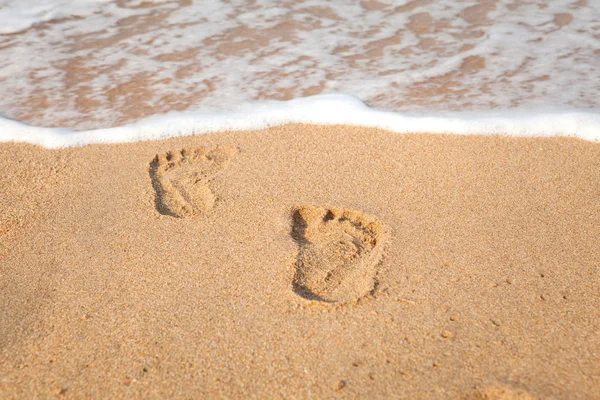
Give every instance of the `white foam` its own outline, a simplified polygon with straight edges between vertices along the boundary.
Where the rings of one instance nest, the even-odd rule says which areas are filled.
[[[320,124],[329,125],[346,124],[385,129],[397,133],[439,133],[504,135],[528,137],[545,137],[562,136],[575,137],[590,141],[600,141],[600,113],[549,110],[543,111],[515,111],[476,113],[415,114],[391,112],[370,108],[353,96],[343,95],[319,95],[285,102],[271,101],[242,105],[229,112],[174,112],[144,119],[136,123],[114,128],[80,131],[65,129],[35,127],[5,118],[0,119],[0,142],[26,142],[50,148],[72,147],[103,143],[122,143],[226,131],[253,130],[293,123]]]
[[[328,2],[313,0],[284,2],[275,8],[269,0],[246,2],[185,2],[162,0],[0,0],[0,30],[19,34],[0,35],[0,106],[0,112],[43,126],[68,126],[78,130],[115,126],[131,116],[131,103],[153,106],[152,112],[166,112],[176,106],[207,110],[227,110],[231,104],[269,99],[298,98],[310,93],[350,93],[374,107],[406,112],[435,112],[545,106],[600,110],[600,98],[595,82],[599,81],[597,34],[600,28],[600,11],[596,3],[571,0],[536,2],[454,0],[442,1],[378,1],[374,7],[367,2]],[[50,20],[55,22],[22,31],[26,26]],[[474,58],[480,61],[472,68],[460,68]],[[188,57],[159,58],[180,51]],[[139,87],[147,89],[143,95],[135,96]],[[137,83],[135,90],[128,90],[130,81]],[[484,9],[468,11],[474,5]]]
[[[29,0],[0,0],[0,34],[11,34],[23,31],[36,24],[61,18],[76,17],[83,17],[94,13],[102,3],[106,3],[112,0],[37,0],[33,1]]]

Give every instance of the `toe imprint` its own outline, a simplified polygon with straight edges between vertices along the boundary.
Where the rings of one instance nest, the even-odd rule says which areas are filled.
[[[313,206],[297,207],[293,214],[292,236],[299,246],[299,251],[296,263],[296,272],[294,277],[293,286],[296,293],[308,299],[344,303],[356,300],[370,292],[374,287],[377,264],[381,260],[386,233],[385,226],[375,218],[359,211],[340,208],[327,209]]]
[[[221,171],[227,168],[233,158],[237,153],[237,149],[233,147],[216,147],[212,149],[201,148],[186,149],[176,152],[169,152],[157,155],[150,165],[150,173],[156,194],[156,204],[158,211],[163,214],[178,217],[187,217],[205,213],[214,207],[215,196],[209,186],[209,182]]]
[[[478,399],[485,400],[483,399],[492,400],[536,400],[535,396],[524,389],[517,387],[504,384],[496,385],[480,388],[466,398],[475,400]]]

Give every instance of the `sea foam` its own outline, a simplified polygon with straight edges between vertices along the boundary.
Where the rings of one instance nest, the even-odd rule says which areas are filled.
[[[559,109],[600,110],[597,83],[600,79],[598,40],[600,9],[597,2],[571,0],[542,2],[505,0],[486,2],[471,0],[423,1],[419,0],[325,2],[317,0],[274,2],[268,0],[219,2],[152,0],[0,0],[0,34],[0,52],[0,113],[39,126],[66,126],[79,130],[115,127],[142,117],[177,110],[223,111],[236,104],[266,100],[286,100],[318,94],[348,93],[375,108],[405,112],[485,111],[495,109],[554,107]]]
[[[544,111],[502,111],[467,113],[399,113],[370,108],[358,99],[348,95],[319,95],[288,101],[267,101],[241,105],[229,112],[172,112],[143,119],[135,123],[113,128],[79,131],[62,128],[45,128],[32,126],[5,118],[0,118],[0,142],[26,142],[49,148],[74,147],[102,143],[122,143],[227,131],[254,130],[295,123],[331,125],[345,124],[384,129],[397,133],[479,134],[527,137],[553,137],[558,136],[575,137],[590,141],[600,141],[600,114],[575,110],[569,111],[548,110]]]

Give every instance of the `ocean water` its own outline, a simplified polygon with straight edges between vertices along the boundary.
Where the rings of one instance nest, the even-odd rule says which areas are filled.
[[[236,129],[255,129],[293,122],[333,124],[342,123],[381,127],[396,132],[421,132],[534,136],[573,136],[598,142],[600,135],[600,1],[504,1],[484,0],[340,1],[325,3],[314,0],[271,2],[265,0],[216,2],[153,0],[0,0],[0,108],[0,141],[24,141],[51,147],[84,145],[89,143],[133,141]]]

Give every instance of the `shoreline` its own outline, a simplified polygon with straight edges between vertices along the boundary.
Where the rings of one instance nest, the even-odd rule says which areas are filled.
[[[409,134],[425,133],[459,135],[496,135],[512,137],[574,137],[593,142],[600,142],[600,112],[588,110],[504,110],[455,113],[404,113],[371,108],[354,96],[338,94],[334,95],[318,95],[286,101],[270,101],[239,105],[231,111],[215,112],[194,111],[176,112],[151,116],[123,126],[85,131],[75,131],[68,128],[48,128],[28,125],[22,122],[0,117],[0,142],[19,142],[35,144],[48,148],[78,147],[91,144],[126,143],[211,133],[266,129],[279,126],[299,124],[332,126],[346,125],[387,130],[392,133]]]

